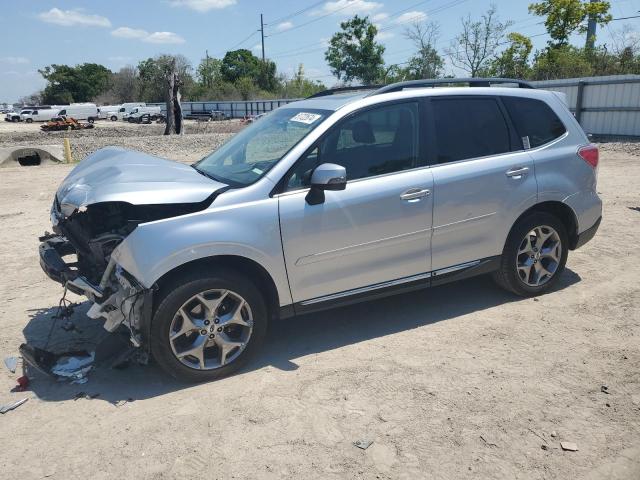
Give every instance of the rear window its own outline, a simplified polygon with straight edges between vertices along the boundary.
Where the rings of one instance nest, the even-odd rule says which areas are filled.
[[[509,129],[497,101],[493,98],[479,98],[459,97],[455,98],[434,99],[432,102],[435,119],[437,150],[437,163],[444,163],[505,153],[511,150]]]
[[[503,97],[503,101],[507,109],[520,138],[528,137],[530,147],[533,148],[543,145],[563,135],[566,131],[565,126],[549,106],[543,101],[534,99],[514,97]]]

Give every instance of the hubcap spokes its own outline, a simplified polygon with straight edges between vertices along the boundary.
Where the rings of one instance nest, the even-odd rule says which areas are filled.
[[[173,353],[180,362],[191,368],[202,370],[210,370],[219,368],[235,360],[246,347],[252,333],[253,319],[251,310],[247,302],[238,294],[229,290],[208,290],[195,295],[184,303],[174,316],[169,329],[169,340]]]
[[[516,261],[516,266],[519,277],[526,285],[535,287],[543,285],[549,281],[557,271],[562,254],[562,247],[559,235],[552,227],[546,226],[538,226],[528,232],[521,242],[518,251]]]

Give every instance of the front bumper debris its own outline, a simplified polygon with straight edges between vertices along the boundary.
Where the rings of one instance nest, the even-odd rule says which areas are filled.
[[[73,293],[86,296],[93,304],[87,313],[90,318],[105,320],[104,328],[110,332],[114,332],[122,324],[128,327],[131,333],[131,341],[136,346],[140,346],[146,330],[144,319],[149,316],[149,309],[147,303],[151,302],[150,290],[143,288],[136,279],[126,272],[111,258],[98,286],[79,274],[77,261],[66,262],[64,258],[76,254],[76,250],[64,236],[48,234],[40,238],[41,242],[39,249],[41,267],[48,277],[64,286]]]

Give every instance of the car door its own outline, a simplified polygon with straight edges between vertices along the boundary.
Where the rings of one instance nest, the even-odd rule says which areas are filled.
[[[312,303],[368,292],[382,288],[384,283],[402,284],[427,279],[430,268],[429,244],[432,215],[431,193],[433,182],[430,170],[423,161],[424,155],[419,141],[420,113],[418,101],[380,105],[351,115],[332,128],[296,165],[285,179],[286,191],[278,197],[282,242],[293,302]],[[325,192],[325,202],[312,206],[305,200],[310,174],[319,163],[334,163],[344,166],[347,172],[346,190]]]
[[[530,156],[523,148],[498,97],[461,95],[433,98],[429,103],[429,108],[434,149],[432,170],[434,179],[434,208],[432,246],[432,267],[434,271],[464,268],[481,260],[500,255],[510,229],[519,215],[536,201],[537,187],[533,163]]]

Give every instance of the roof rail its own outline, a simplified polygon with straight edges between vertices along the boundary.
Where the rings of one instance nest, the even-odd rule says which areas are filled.
[[[440,79],[431,79],[407,81],[395,83],[381,87],[368,95],[371,96],[386,93],[401,91],[405,89],[412,88],[432,87],[460,84],[467,84],[471,87],[489,87],[493,84],[503,84],[508,83],[515,84],[520,88],[527,88],[531,89],[536,88],[531,84],[523,80],[504,78],[442,78]]]
[[[307,97],[307,99],[317,98],[351,91],[368,90],[376,90],[384,87],[381,85],[364,85],[362,86],[352,86],[340,87],[329,89],[319,92]]]

